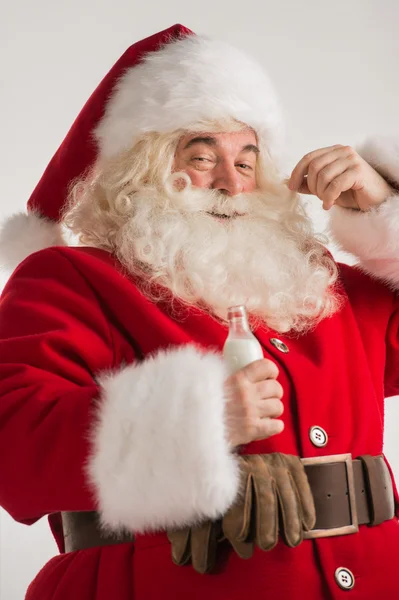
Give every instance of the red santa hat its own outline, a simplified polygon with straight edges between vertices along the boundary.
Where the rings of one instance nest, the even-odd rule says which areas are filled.
[[[199,122],[231,117],[252,127],[256,131],[261,148],[274,159],[279,155],[282,123],[280,110],[272,84],[260,66],[245,54],[227,43],[196,35],[184,26],[176,25],[132,45],[115,64],[96,89],[83,108],[44,173],[28,202],[28,212],[15,215],[7,220],[0,235],[0,261],[7,270],[11,270],[28,255],[45,247],[64,244],[59,223],[71,182],[84,174],[98,159],[109,158],[130,147],[144,133],[149,131],[166,132],[182,128],[187,129]]]

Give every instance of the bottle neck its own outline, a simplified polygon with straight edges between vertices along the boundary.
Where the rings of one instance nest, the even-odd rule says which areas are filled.
[[[229,331],[232,333],[238,334],[243,333],[250,333],[250,330],[248,322],[246,318],[247,317],[235,317],[230,320]]]

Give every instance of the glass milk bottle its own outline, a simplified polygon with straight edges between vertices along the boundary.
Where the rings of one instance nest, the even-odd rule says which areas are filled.
[[[254,361],[264,357],[262,347],[250,330],[247,317],[245,306],[236,306],[228,308],[229,333],[223,348],[223,355],[229,369],[230,375]]]

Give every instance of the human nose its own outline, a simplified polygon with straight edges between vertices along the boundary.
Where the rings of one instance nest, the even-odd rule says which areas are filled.
[[[237,195],[243,192],[243,184],[240,175],[236,170],[235,166],[225,165],[225,164],[219,166],[214,179],[212,186],[213,189],[216,189],[226,193],[227,195],[232,196]]]

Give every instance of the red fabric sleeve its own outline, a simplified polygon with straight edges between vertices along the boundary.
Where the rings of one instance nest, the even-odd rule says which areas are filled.
[[[399,298],[396,294],[395,307],[388,325],[386,340],[386,346],[387,350],[386,355],[385,382],[385,387],[384,389],[386,397],[399,395]]]
[[[46,514],[60,511],[95,510],[94,501],[85,476],[84,467],[89,451],[88,433],[93,416],[92,405],[99,392],[95,379],[96,373],[113,367],[113,348],[111,334],[97,297],[85,280],[60,250],[52,248],[34,254],[21,264],[10,279],[3,292],[0,305],[0,504],[15,520],[30,524]]]

